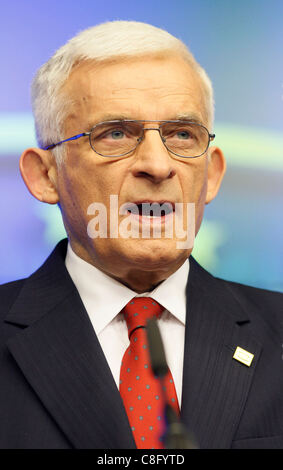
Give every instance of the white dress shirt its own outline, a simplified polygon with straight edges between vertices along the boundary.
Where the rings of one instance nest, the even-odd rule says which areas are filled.
[[[186,312],[186,287],[189,270],[189,259],[174,273],[160,284],[153,291],[139,294],[119,282],[77,256],[68,243],[65,265],[78,291],[92,324],[112,373],[118,389],[119,383],[120,368],[123,355],[129,344],[127,324],[121,311],[133,297],[149,296],[166,308],[158,322],[164,346],[167,361],[173,377],[180,407],[181,405],[182,383]]]

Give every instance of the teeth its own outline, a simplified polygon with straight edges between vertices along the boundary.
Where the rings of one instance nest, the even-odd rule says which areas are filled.
[[[143,203],[138,205],[139,209],[139,213],[145,216],[159,217],[163,215],[165,216],[171,212],[172,212],[172,208],[171,204],[165,203],[160,204],[156,202],[157,203]]]
[[[144,217],[147,218],[159,218],[163,216],[165,216],[174,212],[174,205],[169,202],[160,203],[158,202],[144,202],[139,204],[133,203],[132,205],[134,208],[138,207],[139,215]],[[135,211],[131,211],[131,206],[128,206],[127,211],[129,213],[134,213],[135,215]]]

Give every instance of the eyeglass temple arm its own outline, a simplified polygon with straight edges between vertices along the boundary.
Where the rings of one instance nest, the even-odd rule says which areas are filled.
[[[45,147],[42,147],[42,150],[48,150],[53,148],[59,145],[68,141],[76,140],[81,137],[86,136],[87,136],[91,133],[89,132],[86,132],[79,134],[64,140],[54,144],[51,144]]]

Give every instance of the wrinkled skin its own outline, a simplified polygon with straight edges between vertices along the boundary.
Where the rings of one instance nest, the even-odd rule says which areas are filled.
[[[113,158],[107,159],[96,154],[90,147],[88,137],[84,137],[66,144],[67,148],[66,157],[62,165],[58,169],[50,150],[28,149],[22,154],[20,166],[22,175],[31,193],[41,201],[53,204],[60,202],[64,224],[73,250],[83,259],[137,292],[149,291],[177,270],[191,253],[191,248],[178,249],[176,245],[176,234],[171,238],[122,238],[90,238],[87,234],[87,225],[93,216],[87,215],[87,207],[94,202],[100,202],[106,205],[109,223],[109,203],[111,194],[118,196],[119,205],[136,200],[169,201],[195,204],[195,234],[199,230],[203,216],[205,204],[209,203],[216,196],[225,172],[225,160],[220,148],[211,146],[208,153],[195,159],[180,160],[168,152],[156,131],[147,131],[143,141],[129,157],[121,159]],[[99,65],[89,62],[82,63],[75,67],[61,92],[72,99],[74,104],[64,126],[65,138],[90,130],[94,124],[112,118],[124,116],[130,119],[145,120],[160,120],[175,119],[181,114],[193,114],[204,126],[209,126],[201,84],[197,75],[188,63],[175,55],[165,58],[149,57]],[[155,127],[156,123],[146,123],[144,127]],[[127,215],[119,215],[119,224]],[[184,219],[184,229],[189,221]]]

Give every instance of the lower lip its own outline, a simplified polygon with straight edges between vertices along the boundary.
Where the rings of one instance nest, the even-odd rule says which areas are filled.
[[[157,224],[160,225],[173,220],[174,212],[169,213],[169,214],[158,217],[149,216],[145,216],[137,214],[133,214],[129,213],[133,219],[138,221],[139,223],[144,224],[149,224],[153,225]]]

